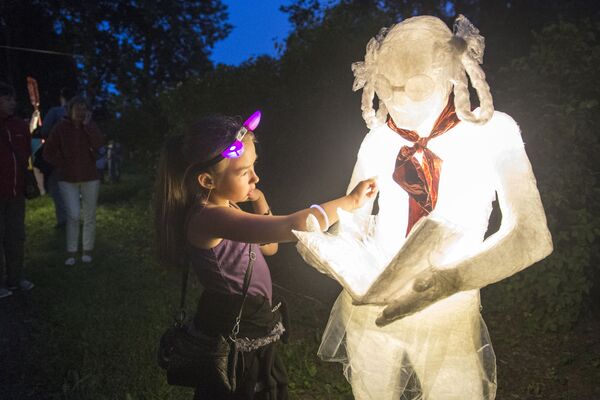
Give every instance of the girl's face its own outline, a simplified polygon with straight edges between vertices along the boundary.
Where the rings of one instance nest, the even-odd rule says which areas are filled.
[[[255,146],[250,135],[247,135],[243,141],[244,145],[244,152],[241,157],[221,161],[227,162],[227,166],[221,171],[215,174],[215,186],[211,193],[209,201],[216,204],[225,205],[227,201],[236,202],[241,202],[247,200],[252,194],[259,179],[255,172],[254,167],[257,159]]]

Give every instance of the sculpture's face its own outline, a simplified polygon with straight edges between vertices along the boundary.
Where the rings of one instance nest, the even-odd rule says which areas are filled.
[[[446,102],[449,89],[447,76],[443,73],[444,69],[435,66],[439,64],[436,42],[437,38],[425,31],[419,30],[410,30],[402,33],[401,38],[396,38],[383,46],[379,55],[375,88],[377,95],[385,104],[391,117],[398,126],[411,129],[415,129],[429,117],[440,112]]]

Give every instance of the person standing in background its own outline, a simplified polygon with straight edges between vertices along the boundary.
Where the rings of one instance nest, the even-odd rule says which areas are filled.
[[[34,287],[33,283],[23,278],[22,274],[24,261],[25,223],[25,185],[24,178],[31,152],[31,137],[27,123],[23,120],[14,116],[16,102],[13,88],[7,84],[0,82],[0,299],[12,295],[14,290],[21,290],[28,291]],[[6,269],[6,281],[4,274]]]
[[[63,87],[60,91],[60,105],[49,109],[43,121],[44,122],[40,130],[41,139],[47,140],[56,124],[66,117],[67,113],[66,107],[69,99],[73,98],[73,93],[69,88]],[[55,209],[56,221],[55,228],[61,229],[66,226],[66,213],[65,206],[63,202],[58,183],[58,175],[56,169],[47,176],[45,178],[47,185],[47,190],[52,197]]]
[[[86,264],[91,262],[95,239],[96,213],[96,207],[100,185],[98,172],[96,168],[96,156],[98,149],[104,145],[104,136],[92,121],[90,108],[84,97],[76,96],[70,100],[67,106],[67,116],[56,125],[45,144],[43,155],[46,160],[54,166],[58,175],[60,192],[65,206],[67,219],[66,236],[67,258],[64,264],[70,266],[75,265],[78,248],[80,211],[82,209],[83,218],[82,253],[81,261]]]

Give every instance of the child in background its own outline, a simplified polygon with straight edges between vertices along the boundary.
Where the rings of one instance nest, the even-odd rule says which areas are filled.
[[[240,305],[243,281],[251,252],[255,255],[254,268],[244,309],[238,337],[247,338],[256,345],[253,350],[242,352],[243,362],[238,363],[238,391],[230,399],[287,399],[287,373],[273,345],[284,331],[277,306],[272,303],[272,287],[270,271],[263,256],[277,252],[277,243],[296,240],[291,230],[306,230],[306,220],[310,214],[314,215],[325,230],[338,220],[337,208],[352,211],[377,194],[375,179],[362,180],[349,195],[284,216],[273,216],[263,193],[256,186],[260,179],[253,170],[256,159],[253,130],[258,124],[260,115],[257,111],[243,126],[237,119],[223,116],[207,117],[194,124],[186,135],[172,137],[167,141],[161,157],[157,183],[155,220],[160,260],[166,266],[184,268],[188,261],[205,289],[200,298],[194,321],[194,329],[210,335],[229,335]],[[209,385],[196,388],[195,399],[217,399],[225,398]],[[241,210],[236,203],[251,201],[254,214]]]

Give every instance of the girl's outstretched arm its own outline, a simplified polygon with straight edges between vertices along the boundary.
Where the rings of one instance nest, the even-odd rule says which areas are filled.
[[[273,214],[271,210],[264,194],[261,190],[255,189],[253,192],[253,196],[248,200],[252,203],[252,207],[254,211],[254,214],[268,216],[272,216]],[[268,256],[276,254],[278,250],[278,242],[272,242],[270,243],[261,243],[260,249],[263,254]]]
[[[323,229],[327,229],[325,217],[318,208],[307,208],[285,216],[259,215],[245,212],[236,208],[226,207],[207,207],[192,215],[188,227],[188,239],[193,244],[201,248],[211,248],[215,246],[223,239],[227,239],[241,242],[256,243],[288,242],[297,240],[291,230],[306,230],[306,218],[312,213],[319,221]],[[358,183],[356,187],[347,195],[319,205],[326,214],[330,225],[338,221],[337,209],[341,208],[347,211],[351,211],[362,206],[364,202],[377,195],[377,187],[375,179],[371,178]]]

